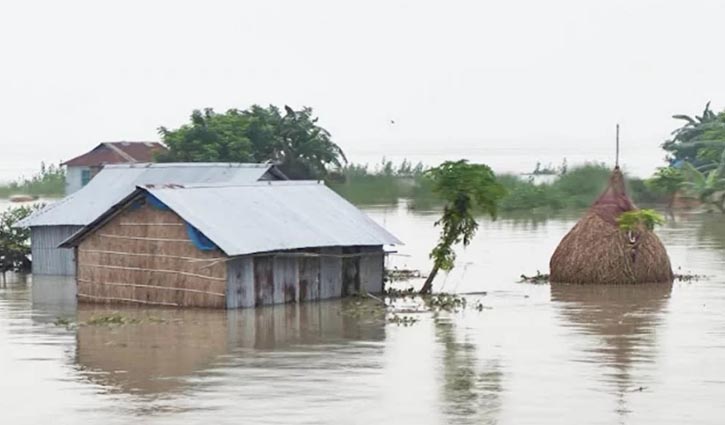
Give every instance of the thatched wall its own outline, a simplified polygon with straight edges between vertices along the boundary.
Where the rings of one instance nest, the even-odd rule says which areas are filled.
[[[633,243],[626,233],[614,225],[604,220],[594,212],[588,212],[563,239],[551,259],[550,266],[550,282],[619,284],[672,282],[672,272],[667,252],[658,237],[652,231],[642,230],[636,234],[636,239]]]
[[[202,251],[196,248],[189,239],[184,221],[173,212],[160,210],[145,204],[136,208],[127,208],[90,234],[77,247],[78,287],[78,298],[80,302],[145,304],[150,305],[211,307],[224,308],[225,302],[227,271],[224,253],[217,251]]]

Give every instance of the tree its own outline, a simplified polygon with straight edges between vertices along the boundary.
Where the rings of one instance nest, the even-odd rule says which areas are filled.
[[[709,164],[716,163],[725,148],[725,112],[715,113],[710,109],[710,102],[708,102],[700,116],[691,117],[687,115],[673,115],[674,119],[685,121],[684,125],[672,132],[672,138],[661,145],[668,153],[668,159],[672,165],[687,161],[698,167]]]
[[[707,171],[700,170],[690,163],[686,161],[683,166],[683,173],[686,180],[682,186],[689,192],[697,196],[705,204],[709,207],[715,206],[720,212],[725,213],[725,151],[723,151],[723,157],[718,168]]]
[[[284,114],[275,106],[262,107],[257,104],[245,110],[230,109],[225,114],[219,114],[210,109],[192,112],[191,123],[174,130],[161,127],[159,131],[169,151],[159,156],[158,160],[164,162],[176,161],[197,162],[276,162],[290,178],[320,178],[325,176],[329,167],[339,168],[347,161],[343,152],[339,146],[332,142],[330,133],[318,125],[311,108],[305,107],[297,112],[286,105]]]
[[[45,205],[37,204],[31,207],[25,206],[11,208],[0,214],[0,271],[4,283],[5,275],[8,271],[17,272],[29,272],[31,264],[29,258],[31,252],[29,243],[30,237],[30,230],[26,228],[18,228],[12,227],[15,223],[27,217]]]
[[[651,178],[645,181],[645,185],[652,191],[661,193],[667,196],[668,200],[668,208],[672,207],[674,200],[675,194],[682,188],[685,178],[681,170],[673,167],[660,167]]]
[[[341,148],[332,142],[330,133],[325,129],[317,125],[318,118],[313,116],[313,110],[307,106],[297,112],[285,105],[285,115],[281,114],[279,108],[272,106],[265,108],[254,106],[244,113],[253,121],[250,133],[250,138],[255,149],[255,160],[259,162],[269,160],[277,162],[282,170],[291,178],[320,178],[326,176],[329,165],[339,169],[347,160]]]
[[[449,271],[453,269],[456,257],[454,246],[460,243],[465,247],[469,244],[475,235],[478,225],[474,214],[480,211],[494,218],[496,217],[498,203],[505,194],[505,189],[497,180],[492,170],[486,164],[471,164],[464,160],[446,162],[425,172],[424,176],[431,181],[433,192],[445,201],[442,217],[434,224],[441,227],[441,233],[438,243],[430,253],[430,257],[433,261],[433,268],[420,291],[423,294],[431,292],[433,282],[439,270]]]
[[[196,110],[192,112],[190,124],[185,124],[175,130],[170,130],[165,127],[160,127],[159,131],[165,145],[170,149],[166,152],[161,154],[157,159],[162,162],[248,162],[253,161],[252,144],[247,135],[247,131],[249,120],[244,114],[235,109],[231,109],[224,114],[217,114],[210,107],[202,111]]]

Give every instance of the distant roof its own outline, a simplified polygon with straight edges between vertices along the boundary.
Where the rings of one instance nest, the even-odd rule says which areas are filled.
[[[263,180],[286,180],[285,175],[273,164],[205,163],[155,163],[151,164],[122,164],[105,166],[85,187],[23,220],[17,223],[18,227],[66,225],[86,225],[90,223],[112,206],[121,200],[138,185],[153,184],[225,183],[232,184],[243,184]]]
[[[153,161],[155,154],[167,150],[165,146],[157,142],[135,142],[121,141],[119,142],[103,142],[90,151],[84,154],[64,162],[61,164],[68,166],[99,166],[109,164],[136,163],[147,163]]]
[[[306,181],[270,181],[243,185],[225,186],[220,185],[183,187],[139,187],[128,197],[63,243],[67,247],[77,245],[82,239],[139,196],[149,193],[197,229],[229,256],[245,255],[254,253],[307,248],[341,246],[369,246],[402,244],[399,240],[350,203],[322,183]]]

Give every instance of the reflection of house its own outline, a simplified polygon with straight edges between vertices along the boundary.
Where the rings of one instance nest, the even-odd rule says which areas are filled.
[[[271,181],[237,185],[148,185],[137,188],[124,199],[67,240],[60,246],[76,248],[78,293],[79,302],[87,302],[228,308],[237,308],[340,297],[359,292],[380,293],[383,289],[384,245],[399,244],[398,240],[355,207],[321,183],[312,181]]]
[[[84,154],[64,162],[62,165],[66,166],[66,195],[70,195],[84,187],[105,166],[110,164],[141,163],[152,162],[155,154],[166,151],[165,147],[157,142],[103,142],[90,151]]]
[[[78,327],[75,360],[81,374],[98,385],[109,386],[128,393],[164,393],[182,390],[191,382],[197,387],[204,384],[193,377],[205,374],[217,362],[256,361],[263,363],[259,369],[277,370],[283,375],[291,363],[298,362],[301,346],[305,353],[304,367],[327,371],[331,360],[345,366],[345,370],[370,367],[359,359],[366,354],[372,358],[383,349],[381,344],[360,344],[369,341],[382,341],[385,337],[385,311],[381,310],[371,313],[367,321],[344,314],[344,301],[321,303],[309,303],[278,306],[268,308],[223,311],[203,309],[138,309],[128,308],[108,310],[101,306],[79,305],[77,321],[82,324],[110,314],[117,314],[131,322],[125,326],[83,325]],[[215,386],[222,379],[231,379],[257,389],[270,387],[268,375],[255,379],[254,374],[246,374],[243,381],[236,380],[233,375],[245,369],[235,367],[226,369],[214,378]],[[246,350],[273,351],[280,355],[248,356]]]
[[[94,220],[111,206],[120,201],[138,185],[170,183],[178,184],[199,183],[228,183],[233,184],[246,183],[264,180],[283,180],[287,178],[274,165],[268,164],[191,163],[167,163],[165,164],[122,164],[105,166],[91,182],[80,190],[49,206],[28,218],[19,222],[18,227],[31,227],[32,271],[34,275],[75,275],[75,264],[72,250],[57,248],[61,242]]]

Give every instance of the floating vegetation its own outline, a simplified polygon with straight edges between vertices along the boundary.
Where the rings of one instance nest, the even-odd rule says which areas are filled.
[[[456,294],[442,293],[438,293],[422,298],[432,311],[442,311],[455,312],[465,308],[467,304],[467,299]]]
[[[394,323],[399,326],[401,325],[405,327],[411,326],[415,323],[419,321],[419,319],[412,316],[408,316],[402,315],[394,314],[388,318],[388,323]]]
[[[131,324],[136,324],[141,323],[141,319],[125,316],[117,312],[112,313],[98,316],[93,316],[87,321],[81,324],[83,325],[96,326],[117,326]]]
[[[74,323],[70,320],[66,318],[58,317],[56,317],[55,321],[52,323],[56,326],[62,326],[68,328],[69,328],[73,327]]]
[[[75,322],[72,320],[67,318],[57,317],[53,323],[56,326],[63,326],[69,329],[81,326],[120,326],[133,324],[148,323],[156,324],[169,323],[169,320],[155,316],[149,316],[142,318],[126,316],[118,312],[110,312],[112,313],[105,314],[93,315],[88,321]],[[179,319],[173,321],[181,321]]]
[[[425,278],[419,270],[409,269],[400,269],[396,267],[394,269],[385,269],[385,281],[388,282],[405,281],[413,279]]]
[[[532,276],[528,276],[521,273],[519,283],[545,284],[549,282],[549,274],[542,274],[538,269],[536,274]]]
[[[678,282],[685,282],[689,283],[693,282],[697,282],[701,280],[705,280],[709,277],[705,275],[692,274],[688,272],[688,273],[684,274],[676,273],[674,275],[674,280]]]
[[[359,318],[385,318],[386,322],[409,327],[421,319],[414,316],[427,313],[448,312],[455,313],[470,308],[479,312],[492,308],[485,306],[479,299],[470,304],[468,299],[460,295],[447,293],[438,293],[430,295],[420,295],[412,288],[402,290],[396,289],[387,290],[384,298],[365,293],[359,293],[345,300],[340,314],[350,317]]]
[[[384,293],[386,297],[393,298],[403,298],[417,296],[418,292],[412,286],[405,289],[390,288],[386,288]]]

